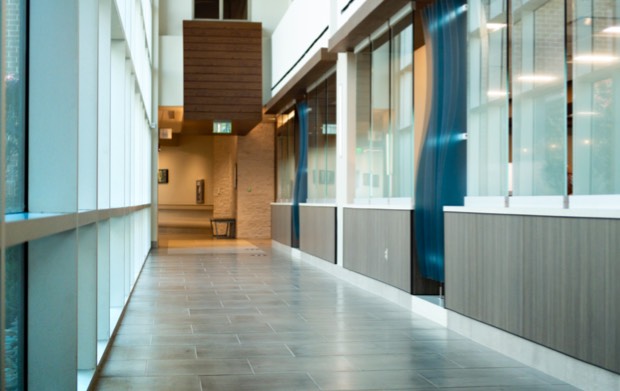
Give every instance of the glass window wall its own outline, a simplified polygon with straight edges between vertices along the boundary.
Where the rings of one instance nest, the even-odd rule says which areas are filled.
[[[308,153],[308,202],[335,202],[335,193],[336,137],[336,75],[333,74],[319,84],[308,93],[308,106],[309,110],[308,117],[309,132]]]
[[[565,2],[561,0],[536,1],[537,7],[532,7],[532,1],[514,0],[512,6],[512,121],[513,196],[534,196],[565,195],[567,191],[567,90],[565,40]]]
[[[227,19],[248,20],[248,0],[194,0],[194,18],[199,19]]]
[[[509,95],[508,78],[508,16],[507,1],[485,0],[471,0],[469,4],[468,19],[468,167],[468,196],[508,196]]]
[[[25,119],[26,111],[26,74],[25,70],[26,34],[25,1],[16,1],[6,8],[7,15],[6,54],[3,60],[5,67],[5,73],[3,77],[4,86],[6,93],[6,100],[4,104],[6,111],[6,120],[2,125],[6,131],[6,213],[19,213],[25,211],[26,155],[25,151],[26,141]]]
[[[295,118],[294,109],[286,114],[278,115],[277,120],[276,145],[277,161],[277,202],[292,202],[293,198],[293,190],[294,186],[296,162],[295,153],[295,143],[296,139],[295,124]]]
[[[369,46],[356,53],[356,85],[357,89],[356,104],[356,143],[355,158],[356,180],[355,196],[356,202],[389,203],[391,199],[402,198],[411,199],[413,195],[414,171],[413,82],[413,33],[412,16],[410,15],[394,25],[384,34],[372,41]]]
[[[389,179],[389,196],[393,198],[413,198],[414,180],[414,161],[413,104],[413,26],[409,18],[398,23],[392,30],[391,69],[390,85],[391,89],[391,129],[387,139],[387,162],[388,166],[387,175]]]
[[[618,106],[620,99],[620,3],[604,0],[580,0],[573,2],[573,14],[571,26],[573,39],[572,46],[572,85],[573,89],[572,122],[572,135],[573,155],[572,163],[569,167],[569,182],[575,195],[591,195],[620,194],[620,116]]]

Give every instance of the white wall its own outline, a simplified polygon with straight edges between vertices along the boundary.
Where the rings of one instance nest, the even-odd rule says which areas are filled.
[[[193,19],[193,0],[160,0],[160,24],[159,29],[160,35],[182,36],[182,20],[189,20]]]
[[[248,9],[249,7],[249,17],[252,22],[261,22],[263,26],[263,36],[271,36],[285,13],[289,5],[293,1],[289,0],[249,0]]]
[[[184,102],[183,75],[183,40],[182,36],[160,36],[160,55],[159,104],[162,106],[183,106]]]
[[[290,6],[274,32],[272,38],[272,58],[278,61],[272,61],[272,95],[276,93],[295,73],[319,48],[326,47],[329,34],[325,34],[321,40],[315,44],[304,58],[287,77],[283,78],[318,37],[325,28],[329,26],[330,16],[330,0],[296,0]],[[273,86],[280,81],[275,89]]]
[[[183,95],[183,20],[189,20],[193,19],[193,0],[161,0],[159,10],[159,99],[160,106],[183,106],[184,102]]]
[[[293,1],[289,0],[248,0],[249,14],[249,19],[254,22],[261,22],[263,35],[262,47],[263,85],[263,103],[266,103],[271,97],[271,87],[272,83],[271,72],[272,62],[271,37],[275,29],[285,13],[289,5]]]

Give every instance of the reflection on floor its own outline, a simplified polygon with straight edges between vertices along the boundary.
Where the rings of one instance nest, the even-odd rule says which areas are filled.
[[[104,365],[96,390],[172,390],[176,391],[227,390],[357,390],[413,389],[428,390],[443,388],[454,390],[569,390],[573,388],[445,329],[398,306],[272,249],[270,241],[254,242],[239,240],[203,240],[199,238],[165,238],[167,248],[160,248],[151,254],[138,281],[110,354]]]

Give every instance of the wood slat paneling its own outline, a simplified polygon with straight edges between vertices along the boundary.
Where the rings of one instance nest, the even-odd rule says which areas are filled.
[[[334,264],[336,263],[336,207],[322,207],[300,205],[300,250]]]
[[[244,135],[262,120],[262,28],[260,23],[191,20],[183,22],[184,36],[184,115],[187,120],[198,121],[205,121],[205,127],[198,127],[208,134],[213,128],[206,125],[214,120],[231,120],[233,124],[233,133]],[[245,99],[229,99],[241,96]],[[243,129],[238,128],[242,123]]]
[[[240,64],[238,59],[224,58],[193,58],[187,60],[186,65],[189,67],[236,67]],[[251,70],[257,68],[255,67],[260,66],[260,59],[254,59],[250,60],[244,60],[244,63],[249,64],[251,63],[251,66],[246,70]],[[241,77],[245,76],[243,73],[235,76]],[[185,75],[191,77],[196,75],[191,74],[189,75]],[[253,76],[251,81],[255,81],[255,77]]]
[[[502,329],[589,363],[620,373],[620,351],[617,347],[620,342],[620,307],[617,303],[620,298],[620,263],[617,258],[620,253],[620,221],[609,219],[572,218],[456,213],[446,213],[446,307],[452,310]]]
[[[292,218],[292,205],[271,205],[271,231],[272,239],[287,246],[291,246],[292,240],[291,220]]]
[[[198,59],[202,58],[219,59],[225,58],[226,59],[238,59],[242,60],[249,59],[260,60],[262,57],[262,53],[254,52],[238,52],[230,53],[232,52],[200,51],[194,51],[191,58],[195,58]]]
[[[377,210],[348,208],[344,208],[344,236],[343,241],[344,259],[343,266],[348,269],[378,280],[407,292],[411,292],[411,272],[412,256],[411,252],[412,224],[412,211]]]
[[[205,42],[199,43],[194,42],[194,43],[184,41],[184,50],[186,54],[189,51],[208,51],[231,52],[236,51],[253,52],[257,52],[261,50],[260,42],[257,51],[256,45],[247,44],[247,42],[240,44],[210,44]]]
[[[255,90],[250,90],[244,89],[242,90],[235,90],[221,91],[220,94],[221,97],[242,97],[255,99]],[[211,97],[213,96],[203,89],[186,89],[185,92],[186,96],[199,97]]]

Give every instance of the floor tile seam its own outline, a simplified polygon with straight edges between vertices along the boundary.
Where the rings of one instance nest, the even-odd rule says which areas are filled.
[[[294,353],[290,348],[287,343],[284,343],[285,346],[290,353],[291,353],[292,357],[297,357]]]
[[[246,358],[247,363],[249,366],[251,370],[253,375],[256,375],[256,373],[249,359],[250,358]]]
[[[521,369],[521,368],[525,369],[532,368],[516,362],[515,361],[514,365],[504,366],[469,366],[460,363],[448,357],[445,352],[443,353],[438,353],[441,357],[455,364],[462,369],[499,369],[503,368],[508,369]],[[499,353],[496,354],[500,355]]]
[[[310,372],[306,372],[306,377],[307,375],[317,388],[319,390],[323,390],[323,389],[314,378],[311,374]]]

